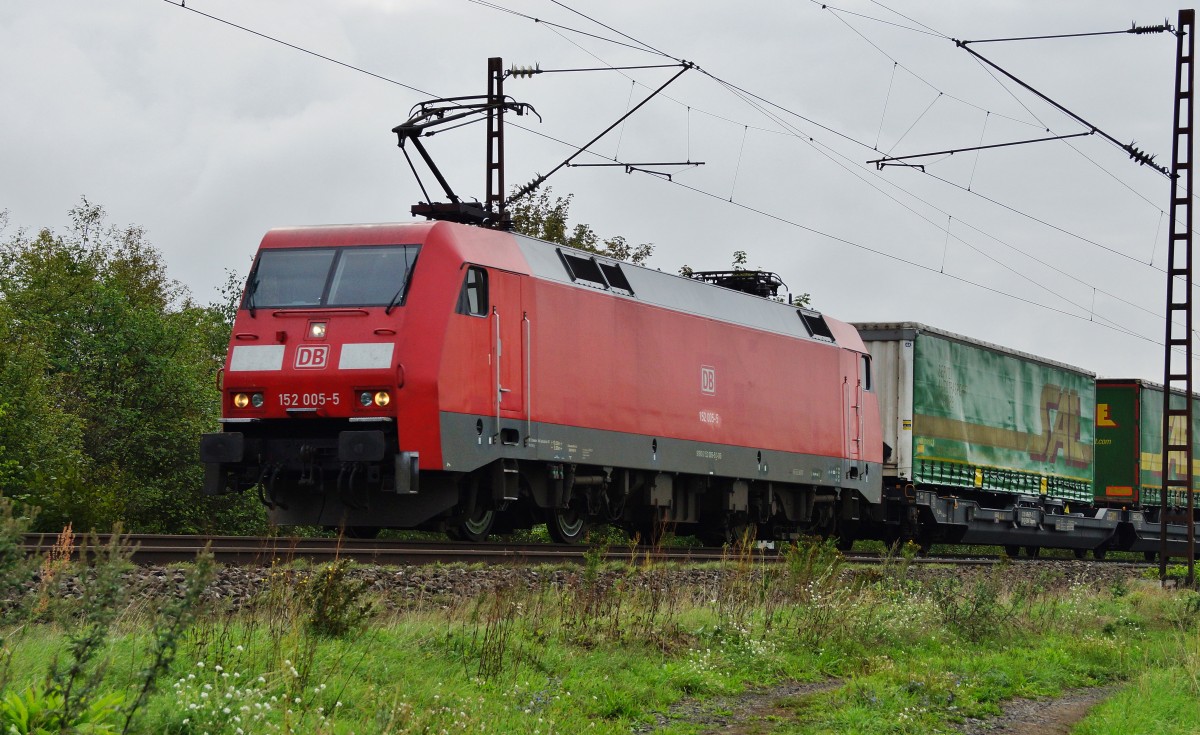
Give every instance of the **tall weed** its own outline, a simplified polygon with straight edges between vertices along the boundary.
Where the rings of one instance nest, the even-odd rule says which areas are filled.
[[[351,562],[345,558],[321,566],[304,584],[305,596],[308,602],[307,623],[309,630],[322,637],[339,638],[360,629],[371,613],[373,605],[363,598],[369,587],[366,583],[350,576]]]
[[[965,583],[959,578],[939,580],[932,585],[931,594],[943,624],[969,641],[976,642],[1003,637],[1019,618],[1013,604],[1004,595],[1003,575],[1007,565],[998,565],[987,573],[979,575]]]

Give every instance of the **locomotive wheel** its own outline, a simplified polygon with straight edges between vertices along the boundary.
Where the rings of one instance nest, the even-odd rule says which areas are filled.
[[[549,534],[554,541],[565,544],[580,544],[586,535],[588,527],[585,517],[575,509],[568,508],[566,509],[549,509],[547,516],[547,527]]]
[[[1014,559],[1018,557],[1020,551],[1020,547],[1016,545],[1007,545],[1004,547],[1005,555]]]
[[[491,509],[485,509],[477,508],[470,518],[465,519],[456,525],[447,529],[447,535],[456,540],[474,542],[481,542],[486,540],[491,531],[495,521],[495,511]]]
[[[1101,548],[1093,550],[1093,558],[1098,561],[1104,560],[1107,554],[1107,549]]]
[[[1149,551],[1143,552],[1143,557],[1146,562],[1153,562],[1157,560],[1157,552]]]
[[[350,539],[365,539],[363,540],[375,539],[381,531],[381,527],[377,526],[351,526],[344,529],[343,534],[345,538]]]
[[[1035,559],[1039,557],[1040,551],[1040,547],[1034,546],[1025,546],[1026,552],[1030,559]]]
[[[1078,548],[1073,550],[1074,557],[1081,560],[1087,558],[1087,549]]]

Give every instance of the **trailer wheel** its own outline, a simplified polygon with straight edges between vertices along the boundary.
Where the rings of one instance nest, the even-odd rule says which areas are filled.
[[[1157,552],[1150,551],[1146,551],[1143,555],[1145,562],[1153,562],[1157,560]]]
[[[1027,554],[1031,559],[1035,559],[1039,557],[1040,551],[1040,547],[1034,546],[1026,546],[1025,549]]]
[[[1010,558],[1014,559],[1018,557],[1020,551],[1020,547],[1016,545],[1006,545],[1004,548],[1005,555]]]
[[[1098,548],[1093,551],[1093,558],[1098,561],[1105,560],[1107,553],[1107,549],[1102,548]]]
[[[1073,550],[1074,558],[1081,560],[1086,559],[1088,551],[1089,550],[1081,548],[1077,548]]]
[[[554,541],[565,544],[580,544],[586,535],[588,528],[585,516],[575,509],[570,508],[564,509],[555,508],[548,511],[547,518],[547,530]]]

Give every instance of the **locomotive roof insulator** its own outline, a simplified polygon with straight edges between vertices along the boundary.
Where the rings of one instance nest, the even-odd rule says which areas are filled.
[[[758,270],[735,270],[731,271],[693,271],[691,277],[697,280],[764,298],[776,298],[781,287],[786,288],[786,285],[776,273]]]

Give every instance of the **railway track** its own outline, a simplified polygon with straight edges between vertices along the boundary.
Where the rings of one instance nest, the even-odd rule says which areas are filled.
[[[480,544],[426,541],[370,540],[318,537],[191,536],[133,534],[123,537],[133,549],[132,561],[143,566],[192,561],[206,548],[211,549],[217,563],[237,565],[266,565],[279,561],[304,560],[320,563],[347,557],[359,563],[398,566],[459,563],[476,564],[542,564],[583,563],[590,547],[548,544],[496,543]],[[610,547],[604,551],[604,558],[611,561],[649,558],[658,562],[691,563],[714,562],[733,558],[727,550],[716,548],[682,548],[639,546],[635,547]],[[931,556],[914,559],[916,564],[951,564],[969,566],[984,566],[999,563],[1000,557]],[[27,534],[23,543],[26,554],[46,555],[55,547],[57,536],[49,534]],[[846,562],[869,564],[882,562],[881,555],[866,552],[852,552],[846,556]],[[781,557],[773,548],[755,550],[755,560],[778,561]],[[73,554],[78,555],[84,538],[76,537]],[[102,545],[111,542],[111,535],[103,534],[96,539]]]

